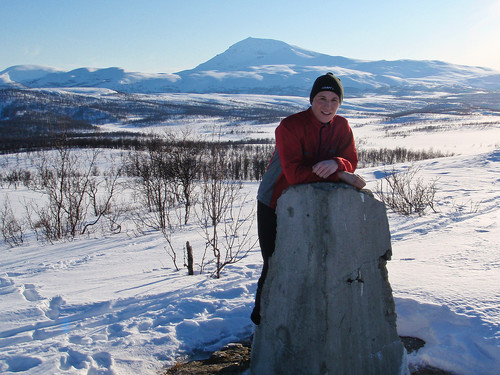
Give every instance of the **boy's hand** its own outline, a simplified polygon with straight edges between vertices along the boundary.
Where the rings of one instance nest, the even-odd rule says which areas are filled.
[[[315,164],[312,168],[313,173],[317,175],[322,178],[326,178],[337,171],[338,167],[337,161],[333,160],[325,160]]]

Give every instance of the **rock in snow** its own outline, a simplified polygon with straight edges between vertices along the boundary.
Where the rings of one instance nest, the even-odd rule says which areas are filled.
[[[255,332],[251,364],[252,375],[296,374],[373,374],[397,375],[409,374],[405,350],[396,330],[396,315],[395,306],[385,264],[391,255],[390,232],[384,204],[369,194],[341,184],[318,183],[291,186],[279,200],[277,209],[278,223],[275,254],[271,257],[269,271],[262,294],[262,320]]]

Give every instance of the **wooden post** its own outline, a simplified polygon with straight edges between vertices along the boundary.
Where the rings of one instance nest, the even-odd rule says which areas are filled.
[[[193,255],[192,248],[188,240],[186,243],[187,259],[188,276],[189,275],[194,275],[193,264]]]

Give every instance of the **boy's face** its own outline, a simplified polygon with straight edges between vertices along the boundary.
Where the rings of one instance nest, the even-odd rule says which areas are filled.
[[[311,104],[312,110],[315,116],[319,121],[323,123],[327,123],[331,121],[336,114],[340,104],[339,96],[335,93],[331,91],[320,91],[313,99]]]

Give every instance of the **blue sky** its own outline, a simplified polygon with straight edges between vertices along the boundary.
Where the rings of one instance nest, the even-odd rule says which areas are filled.
[[[307,49],[331,55],[368,60],[394,60],[399,59],[440,60],[452,63],[490,67],[500,71],[500,0],[423,0],[419,1],[323,0],[302,1],[294,0],[179,0],[0,0],[0,72],[11,65],[28,64],[43,65],[68,70],[80,67],[92,67],[101,68],[115,66],[131,71],[171,73],[192,68],[223,52],[233,44],[248,37],[276,39]]]

